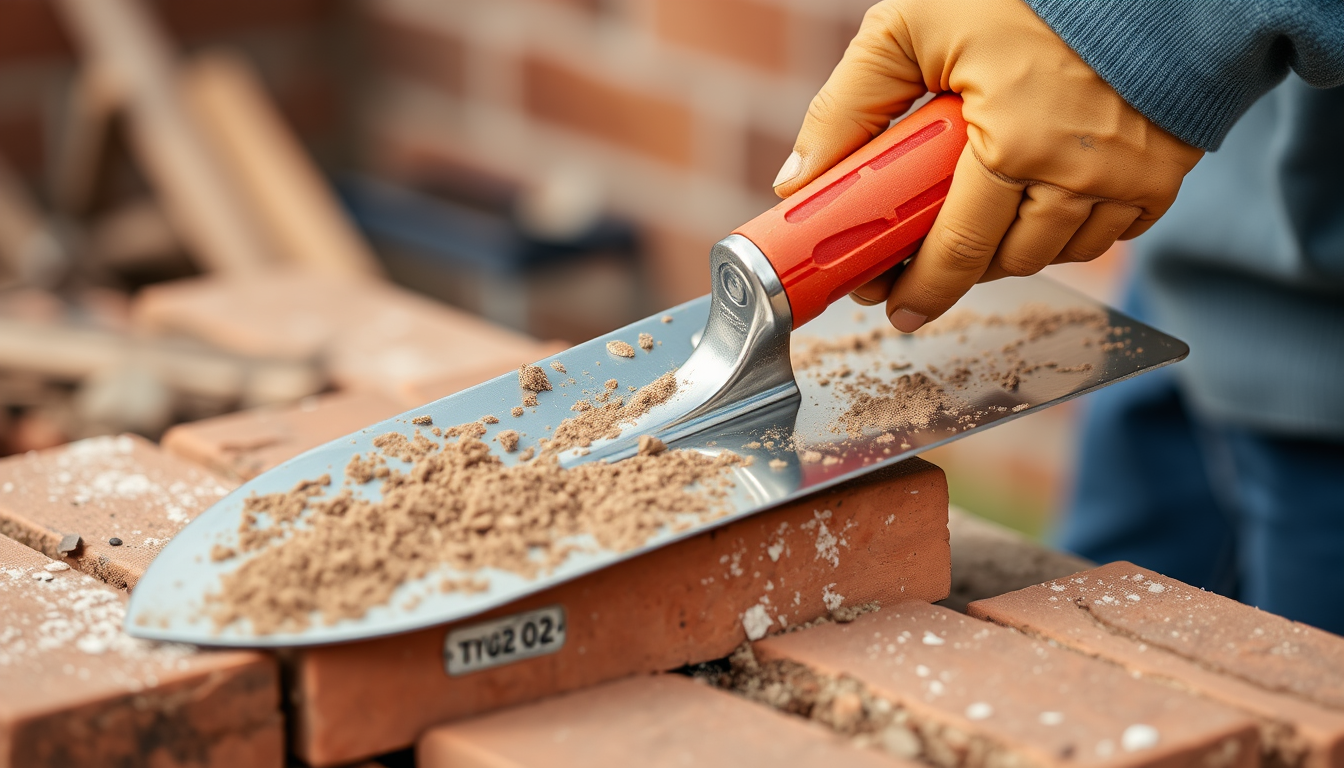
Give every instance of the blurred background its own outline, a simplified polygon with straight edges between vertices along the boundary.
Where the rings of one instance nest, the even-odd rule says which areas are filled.
[[[336,435],[509,370],[517,365],[706,292],[709,245],[775,202],[769,184],[789,151],[803,112],[859,25],[866,0],[5,0],[0,15],[0,455],[40,449],[91,435],[132,430],[158,440],[181,423],[217,424],[341,411],[356,424],[329,422]],[[1048,531],[1071,476],[1076,409],[1071,403],[938,450],[929,458],[947,470],[955,504],[1038,537]],[[1052,268],[1051,275],[1099,298],[1112,299],[1123,259],[1117,252],[1092,264]],[[244,477],[264,467],[266,444],[235,445],[227,470]]]

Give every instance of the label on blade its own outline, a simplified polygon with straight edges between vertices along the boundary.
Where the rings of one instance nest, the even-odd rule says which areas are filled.
[[[565,612],[562,606],[557,605],[517,614],[454,630],[448,633],[444,646],[444,660],[447,673],[452,676],[458,676],[556,652],[563,647],[565,640]]]

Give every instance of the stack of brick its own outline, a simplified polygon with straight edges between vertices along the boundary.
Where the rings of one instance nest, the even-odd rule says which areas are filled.
[[[189,766],[282,766],[285,753],[278,664],[272,656],[254,652],[209,652],[185,646],[134,641],[122,632],[127,593],[159,549],[183,526],[227,491],[229,484],[194,465],[163,454],[156,446],[135,437],[93,438],[48,451],[0,460],[0,571],[0,766],[65,766],[87,764]]]
[[[1264,613],[1123,562],[971,604],[971,617],[917,601],[888,606],[845,623],[831,623],[757,640],[734,655],[731,671],[699,676],[700,685],[670,675],[638,678],[436,728],[419,739],[418,754],[421,768],[627,764],[632,754],[651,765],[817,764],[818,760],[899,766],[1322,766],[1344,766],[1344,639]]]
[[[868,0],[520,0],[425,2],[402,0],[367,0],[360,5],[375,80],[362,111],[368,116],[370,152],[380,174],[416,181],[439,168],[468,169],[522,182],[578,165],[599,175],[612,208],[643,226],[652,259],[653,283],[667,304],[707,292],[704,257],[712,243],[773,203],[770,184],[787,155],[806,107],[857,29]]]
[[[414,407],[454,393],[557,352],[564,344],[540,342],[376,279],[358,282],[294,270],[273,272],[264,281],[215,275],[156,284],[138,294],[133,309],[134,322],[147,334],[188,337],[224,350],[285,360],[318,360],[338,391],[291,405],[260,407],[175,426],[163,436],[164,448],[234,480],[246,480],[294,455]]]
[[[300,270],[276,270],[262,278],[213,276],[155,284],[138,294],[133,310],[134,323],[150,334],[188,336],[222,349],[283,359],[320,359],[333,385],[340,390],[378,392],[402,404],[404,410],[447,395],[559,351],[555,344],[545,344],[388,283],[375,280],[353,281]]]
[[[438,724],[559,693],[720,658],[749,638],[813,621],[845,606],[936,600],[949,590],[945,481],[938,469],[917,459],[808,499],[677,543],[652,554],[550,589],[484,616],[450,625],[369,642],[296,650],[286,655],[290,750],[311,765],[334,766],[413,745],[420,734]],[[110,436],[0,461],[0,525],[33,549],[12,541],[0,553],[3,592],[49,590],[12,607],[0,644],[6,662],[28,653],[26,666],[0,665],[0,765],[61,765],[70,754],[53,730],[27,726],[35,709],[91,739],[102,732],[77,720],[78,713],[104,711],[103,693],[74,686],[54,709],[24,703],[32,691],[67,688],[97,661],[132,694],[126,706],[145,706],[150,712],[121,735],[126,764],[163,759],[165,764],[276,765],[280,758],[275,698],[280,695],[272,663],[260,654],[219,654],[134,643],[120,632],[124,594],[165,541],[228,489],[229,483],[138,438]],[[479,638],[481,625],[558,608],[560,640],[547,653],[498,666],[462,657],[462,642]],[[186,695],[192,704],[204,698],[218,719],[196,727],[196,711],[173,695],[183,676],[145,670],[106,650],[125,647],[151,654],[174,652],[175,671],[210,670],[220,698]],[[289,418],[286,446],[306,446],[365,417],[346,398],[316,402],[308,419]],[[72,619],[54,616],[68,592],[63,572],[85,571],[78,584],[104,596],[71,600]],[[819,733],[734,700],[728,706],[743,719],[782,720],[805,745]],[[265,420],[239,419],[230,434],[238,444],[263,444],[271,432]],[[170,756],[157,756],[160,736],[135,729],[171,732]],[[232,687],[233,666],[245,667],[249,675]],[[454,658],[469,668],[466,674],[450,673]],[[230,739],[261,751],[248,757]],[[61,634],[64,645],[52,646],[50,634]]]
[[[294,650],[283,655],[288,684],[281,690],[274,661],[261,653],[213,652],[132,642],[119,631],[125,593],[161,543],[231,485],[201,467],[135,438],[102,438],[0,462],[0,526],[23,543],[0,538],[0,765],[67,765],[95,755],[129,765],[281,765],[280,711],[285,711],[289,753],[309,766],[337,766],[416,746],[420,766],[650,765],[839,762],[878,766],[1071,765],[1344,766],[1344,640],[1201,591],[1120,562],[970,604],[968,616],[933,604],[950,591],[946,483],[939,469],[916,459],[457,623],[367,642]],[[502,629],[551,616],[555,639],[530,656],[480,653]],[[338,397],[286,422],[285,446],[319,442],[329,420],[366,418]],[[239,420],[224,431],[239,445],[270,440],[265,422]],[[696,664],[694,679],[670,671]]]

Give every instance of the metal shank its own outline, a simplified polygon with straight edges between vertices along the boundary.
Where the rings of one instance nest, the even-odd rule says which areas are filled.
[[[622,425],[622,437],[595,441],[585,454],[574,450],[560,458],[565,466],[602,459],[618,460],[635,454],[639,435],[654,435],[666,443],[699,432],[770,404],[799,396],[788,354],[792,315],[784,288],[767,258],[751,241],[740,235],[731,235],[715,244],[710,255],[712,287],[710,313],[699,343],[685,364],[676,372],[679,392],[632,423]]]

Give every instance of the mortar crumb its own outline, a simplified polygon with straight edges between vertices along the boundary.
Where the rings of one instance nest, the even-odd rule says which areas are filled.
[[[496,435],[496,439],[505,452],[511,453],[515,451],[519,442],[519,433],[515,430],[504,430]]]
[[[518,373],[519,385],[524,389],[533,392],[548,391],[552,390],[551,382],[541,367],[536,365],[525,365],[519,367]]]

